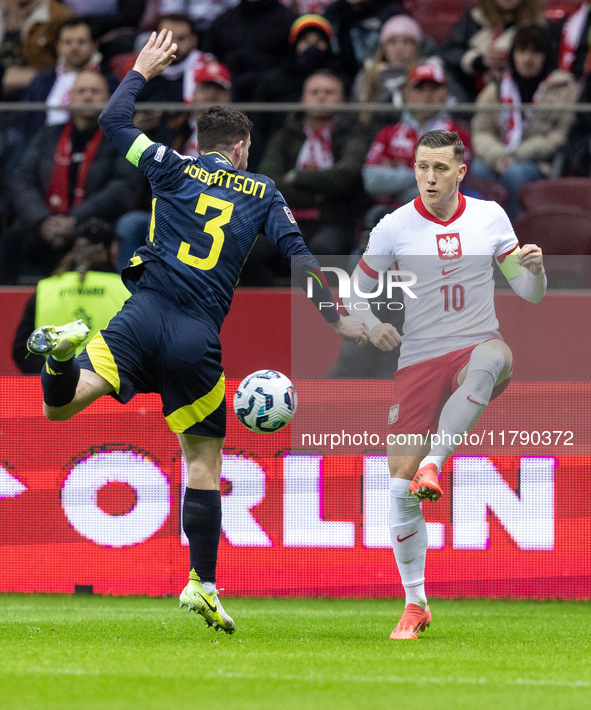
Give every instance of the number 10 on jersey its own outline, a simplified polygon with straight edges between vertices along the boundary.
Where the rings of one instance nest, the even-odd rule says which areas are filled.
[[[452,286],[446,285],[440,287],[440,291],[443,295],[444,303],[444,311],[449,312],[452,310],[458,312],[464,310],[464,296],[465,292],[464,287],[460,284],[456,284]]]

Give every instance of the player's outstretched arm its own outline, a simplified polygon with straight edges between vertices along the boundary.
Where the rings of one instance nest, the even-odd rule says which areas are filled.
[[[158,35],[154,32],[138,56],[133,70],[128,73],[114,93],[99,117],[99,124],[104,134],[128,160],[136,165],[143,150],[152,143],[133,123],[136,98],[148,79],[158,75],[173,61],[176,44],[172,43],[172,33],[163,30]]]
[[[159,32],[161,33],[152,32],[151,36],[140,52],[134,65],[133,70],[138,72],[148,81],[162,73],[172,62],[175,58],[175,52],[177,48],[177,44],[172,42],[172,32],[164,29]]]

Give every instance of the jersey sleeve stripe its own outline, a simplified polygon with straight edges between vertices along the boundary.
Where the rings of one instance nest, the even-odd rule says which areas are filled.
[[[379,273],[373,269],[365,262],[362,257],[359,262],[359,266],[364,273],[368,276],[376,280],[380,279],[379,278]]]
[[[139,165],[139,161],[142,155],[147,148],[155,144],[143,133],[136,138],[126,154],[126,159],[136,167]]]
[[[149,238],[150,242],[154,243],[155,221],[155,211],[157,198],[152,198],[152,208],[150,224],[149,229]]]

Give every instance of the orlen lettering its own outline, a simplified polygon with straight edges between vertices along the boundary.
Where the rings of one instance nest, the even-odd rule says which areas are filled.
[[[168,479],[154,462],[133,451],[98,452],[74,466],[62,487],[62,507],[72,527],[85,537],[102,546],[119,547],[139,544],[155,534],[169,517],[171,501]],[[519,496],[510,488],[487,457],[453,457],[452,509],[453,549],[481,550],[489,548],[489,511],[493,513],[521,550],[554,550],[554,481],[555,459],[551,457],[521,457],[519,469]],[[355,548],[355,522],[322,520],[322,456],[290,454],[283,457],[283,546],[289,548]],[[222,476],[229,484],[229,494],[222,496],[223,532],[233,547],[273,547],[273,542],[252,511],[265,499],[266,471],[255,461],[242,455],[223,455]],[[389,478],[386,455],[367,455],[363,460],[363,547],[368,548],[390,548],[388,525]],[[97,505],[97,492],[109,482],[122,482],[135,489],[138,503],[125,515],[108,515]],[[446,543],[443,523],[428,523],[429,548],[442,549]],[[185,488],[187,480],[186,468],[182,469],[181,492]],[[180,530],[182,544],[188,544]]]

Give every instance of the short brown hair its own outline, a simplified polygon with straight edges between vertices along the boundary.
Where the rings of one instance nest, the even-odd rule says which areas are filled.
[[[197,121],[198,142],[200,152],[208,152],[218,150],[231,150],[236,143],[242,140],[247,141],[253,124],[244,113],[230,106],[214,105],[200,112]]]
[[[465,147],[458,133],[444,130],[434,130],[426,133],[420,137],[417,143],[415,153],[422,146],[429,148],[438,148],[453,147],[454,157],[458,162],[463,163]]]

